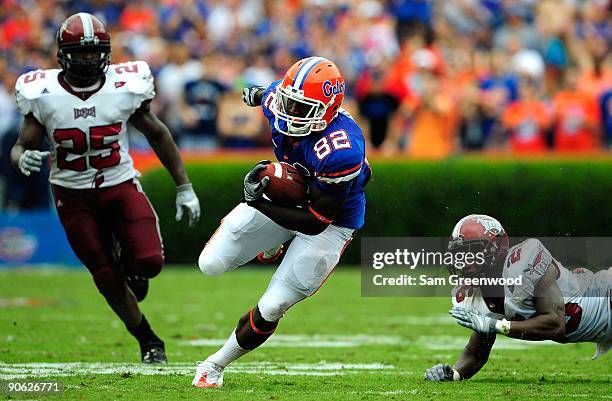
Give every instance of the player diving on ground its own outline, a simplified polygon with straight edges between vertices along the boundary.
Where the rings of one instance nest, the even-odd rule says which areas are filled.
[[[459,324],[473,330],[468,343],[454,365],[438,364],[425,371],[425,381],[448,381],[470,379],[486,364],[497,334],[519,339],[537,341],[550,340],[561,343],[593,342],[597,344],[594,359],[607,352],[612,344],[612,268],[594,273],[588,269],[580,268],[570,271],[554,258],[539,240],[531,238],[509,248],[509,237],[499,221],[487,215],[469,215],[460,220],[453,229],[448,249],[453,252],[484,252],[485,264],[467,266],[462,269],[451,268],[452,273],[468,277],[500,277],[516,279],[521,277],[522,284],[503,288],[458,286],[453,290],[451,314]]]

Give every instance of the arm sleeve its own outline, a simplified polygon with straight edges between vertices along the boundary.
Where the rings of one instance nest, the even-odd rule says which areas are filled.
[[[333,151],[324,159],[318,163],[315,173],[316,182],[322,189],[331,186],[343,185],[349,183],[360,175],[362,169],[365,163],[365,158],[363,152],[355,144],[351,144],[351,148],[342,149]]]
[[[264,92],[262,99],[262,104],[261,106],[265,117],[267,118],[270,125],[272,128],[274,125],[274,115],[271,110],[271,105],[275,100],[275,90],[277,86],[282,81],[278,80],[270,85]]]
[[[535,288],[546,272],[553,260],[552,255],[539,240],[533,238],[526,241],[521,247],[521,258],[526,258],[523,266],[527,266],[519,272],[522,276],[522,285],[514,290],[514,295],[520,297],[529,297],[534,295]]]

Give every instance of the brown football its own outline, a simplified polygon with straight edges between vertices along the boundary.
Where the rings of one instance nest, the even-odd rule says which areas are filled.
[[[307,199],[308,185],[306,178],[298,169],[286,163],[278,162],[268,164],[265,169],[260,172],[259,178],[262,179],[266,176],[271,177],[264,193],[267,198],[274,203],[286,206],[291,206],[304,205]]]

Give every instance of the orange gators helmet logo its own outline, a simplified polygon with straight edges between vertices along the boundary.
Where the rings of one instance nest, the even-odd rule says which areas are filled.
[[[310,57],[297,62],[287,71],[282,82],[276,87],[275,100],[270,107],[275,116],[275,127],[279,132],[291,136],[306,136],[313,132],[324,130],[337,115],[344,99],[345,87],[344,78],[335,63],[323,57]]]

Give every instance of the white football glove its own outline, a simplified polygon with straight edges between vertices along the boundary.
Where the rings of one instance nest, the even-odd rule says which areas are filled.
[[[183,216],[183,208],[186,208],[189,218],[189,227],[194,226],[197,221],[199,220],[201,211],[199,199],[194,191],[191,183],[188,183],[177,186],[176,202],[176,221],[180,221]]]
[[[44,159],[49,156],[50,152],[48,151],[29,150],[25,150],[20,157],[18,161],[18,166],[21,173],[26,176],[30,176],[32,172],[40,172],[42,164]]]
[[[498,333],[506,335],[510,332],[510,322],[505,319],[500,320],[492,318],[483,314],[470,311],[464,308],[457,307],[453,307],[449,310],[449,314],[456,319],[458,324],[483,334],[494,334]]]
[[[424,379],[427,381],[457,381],[462,379],[459,372],[447,364],[438,364],[428,369],[427,369],[424,375]]]

